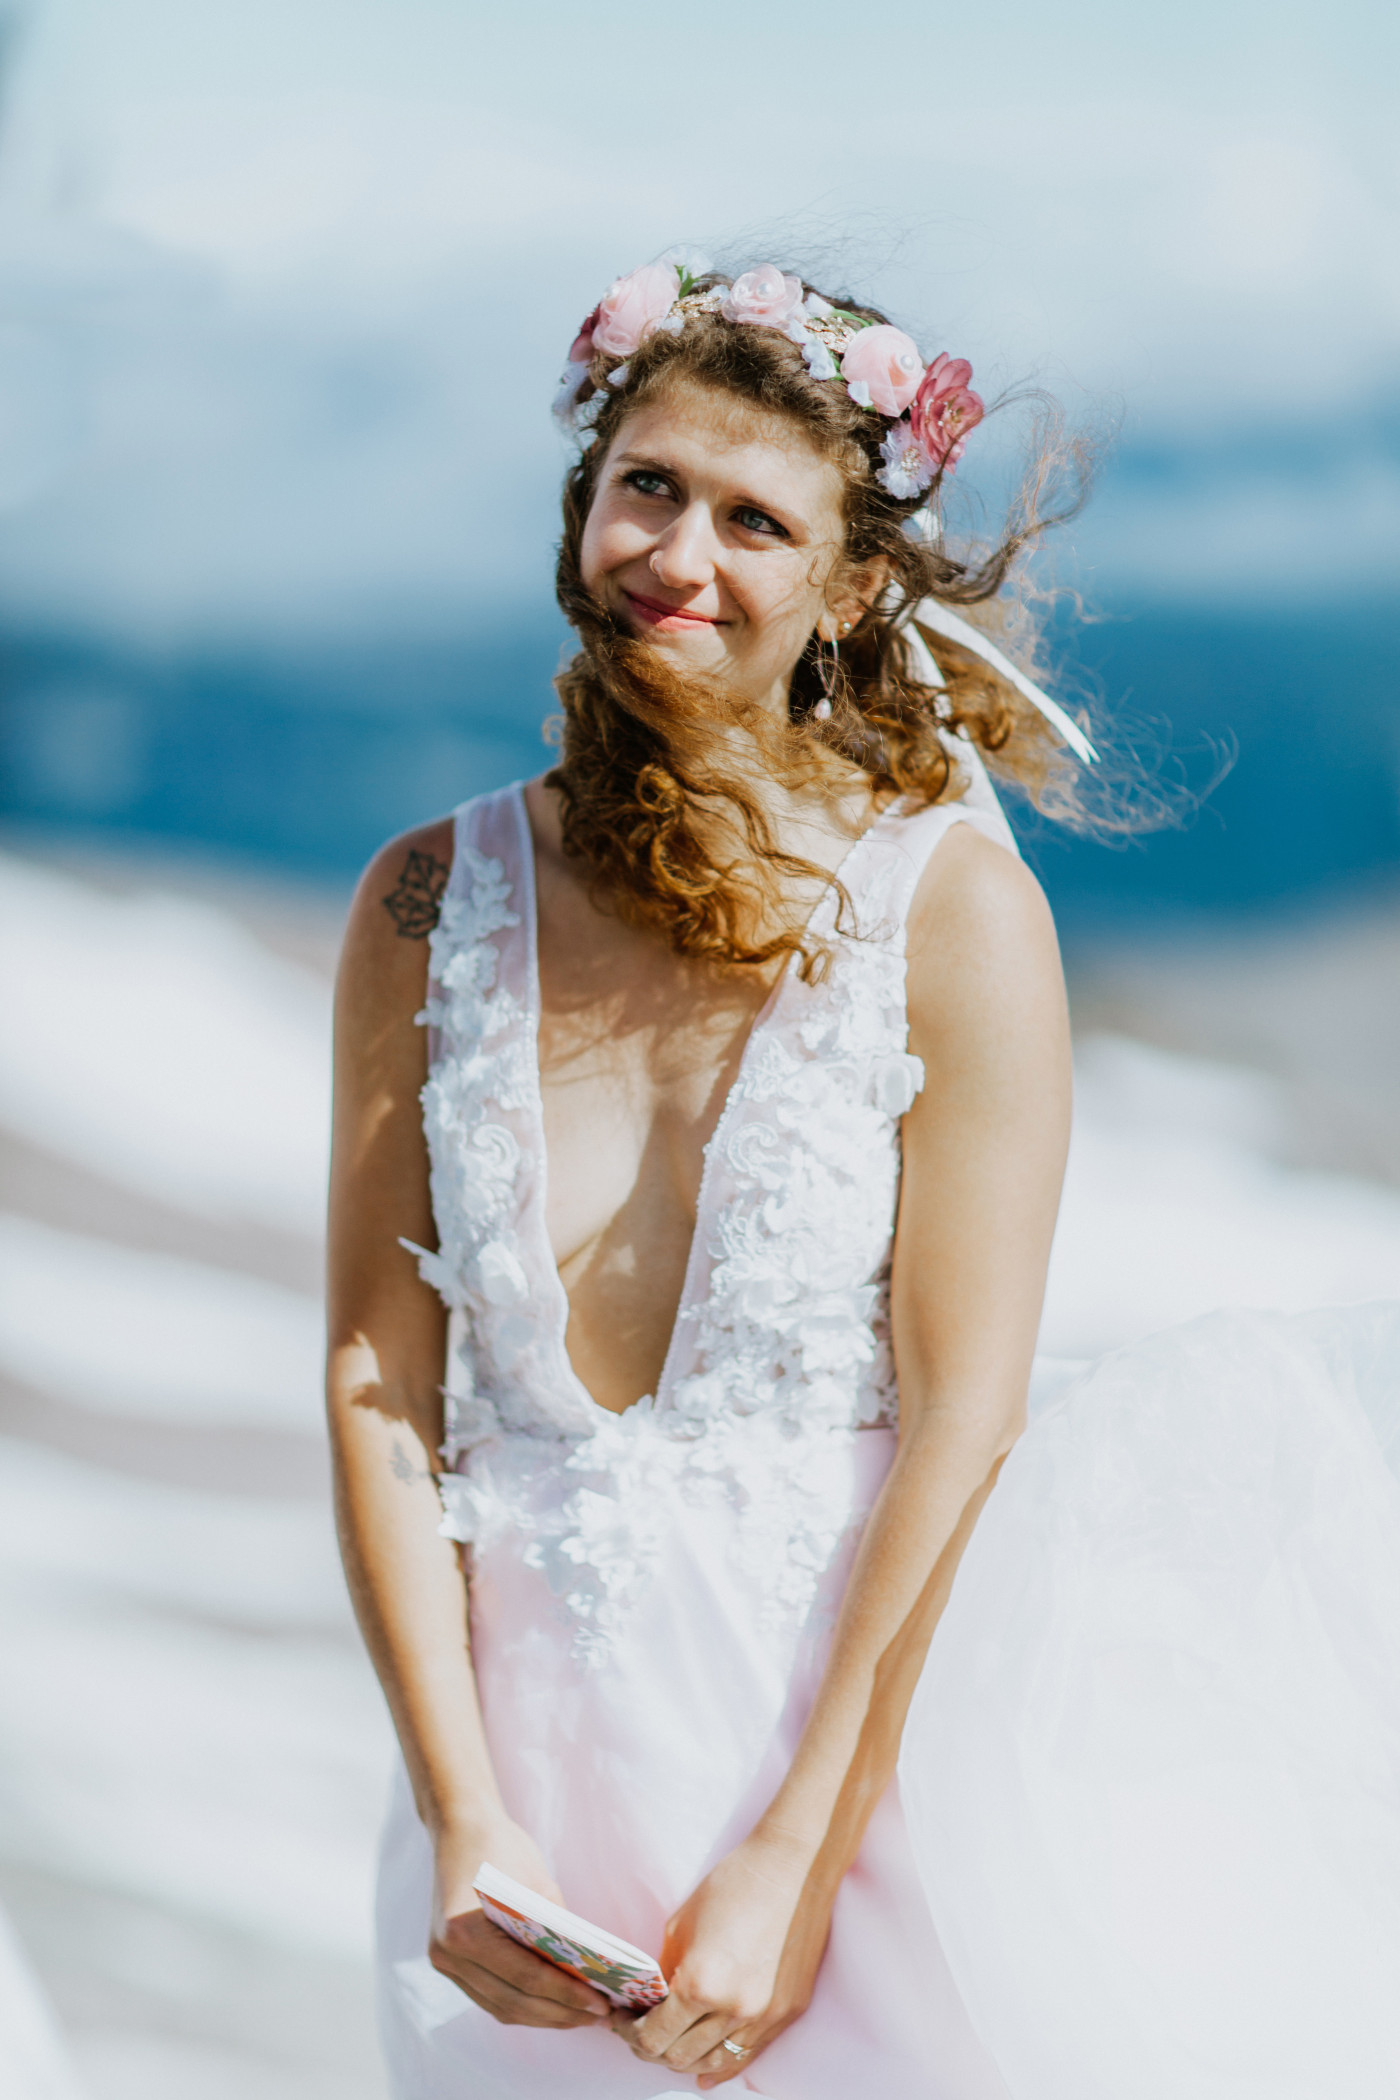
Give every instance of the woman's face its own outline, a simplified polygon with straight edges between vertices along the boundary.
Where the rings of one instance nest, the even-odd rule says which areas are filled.
[[[865,609],[851,590],[832,591],[844,537],[839,473],[791,421],[714,390],[680,382],[625,420],[603,464],[581,544],[582,579],[588,591],[639,635],[674,655],[678,666],[718,678],[751,700],[785,713],[791,674],[819,620],[826,635]]]

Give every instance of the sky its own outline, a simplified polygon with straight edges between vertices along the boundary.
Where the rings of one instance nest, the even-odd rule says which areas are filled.
[[[869,12],[818,0],[801,9],[724,0],[684,14],[622,0],[598,12],[533,0],[492,8],[446,0],[36,0],[14,8],[8,99],[0,127],[0,611],[167,631],[459,621],[545,600],[561,450],[546,408],[573,327],[614,274],[682,239],[738,265],[771,255],[885,303],[927,351],[969,355],[986,393],[1032,378],[1059,393],[1073,417],[1196,465],[1171,488],[1115,481],[1076,554],[1106,584],[1192,592],[1276,587],[1318,566],[1374,587],[1399,548],[1400,128],[1394,121],[1400,14],[1378,3],[1125,7],[1080,0],[1059,8],[890,0]]]

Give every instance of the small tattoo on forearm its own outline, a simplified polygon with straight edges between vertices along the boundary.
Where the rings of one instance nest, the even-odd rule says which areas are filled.
[[[425,939],[438,924],[442,898],[450,873],[449,865],[424,852],[411,849],[398,883],[381,901],[396,925],[399,938]]]
[[[434,1479],[432,1472],[415,1464],[398,1438],[394,1441],[390,1463],[390,1468],[395,1478],[407,1485],[413,1485],[421,1481]]]

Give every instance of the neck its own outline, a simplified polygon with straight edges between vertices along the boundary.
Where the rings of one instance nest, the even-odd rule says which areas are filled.
[[[768,825],[772,846],[781,854],[833,873],[849,847],[876,815],[874,789],[868,775],[854,765],[825,763],[784,777],[753,732],[734,725],[715,731],[716,774],[741,784]],[[693,824],[703,835],[710,858],[718,865],[750,862],[753,853],[741,809],[722,792],[695,809]],[[764,931],[774,933],[780,924],[804,924],[819,894],[819,880],[795,874],[783,877],[770,893]]]
[[[785,710],[777,723],[756,703],[724,705],[720,693],[682,682],[650,654],[624,645],[597,667],[580,658],[562,673],[557,687],[566,710],[564,758],[555,780],[563,792],[563,839],[579,878],[633,925],[651,925],[681,954],[728,964],[776,960],[796,945],[828,876],[877,811],[872,782],[859,768],[788,730]]]

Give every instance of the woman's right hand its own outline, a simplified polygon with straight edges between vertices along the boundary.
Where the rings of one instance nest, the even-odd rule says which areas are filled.
[[[445,1828],[436,1840],[434,1910],[429,1958],[433,1966],[502,2023],[548,2028],[604,2025],[614,2008],[603,1996],[514,1940],[484,1916],[472,1879],[485,1860],[557,1904],[564,1900],[535,1844],[520,1827],[504,1819],[486,1830]]]

